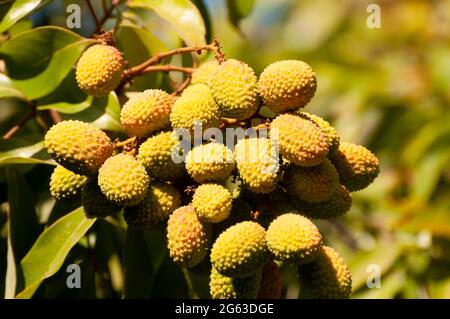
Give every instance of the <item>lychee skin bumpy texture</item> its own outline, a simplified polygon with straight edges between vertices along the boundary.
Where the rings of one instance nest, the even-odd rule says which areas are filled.
[[[350,297],[352,288],[352,281],[351,274],[345,262],[338,252],[331,247],[323,246],[316,259],[311,263],[299,266],[298,271],[302,290],[303,288],[307,294],[313,298],[330,299],[346,299]]]
[[[192,204],[200,220],[210,223],[218,223],[228,218],[232,208],[232,198],[230,192],[223,186],[216,184],[203,184],[196,189],[193,196]]]
[[[338,185],[338,186],[331,196],[327,199],[321,202],[315,203],[311,203],[303,201],[297,201],[298,208],[304,215],[310,218],[319,219],[325,219],[336,218],[343,215],[345,213],[350,209],[352,203],[352,199],[351,194],[343,185]]]
[[[220,107],[224,117],[233,118],[240,120],[245,119],[256,113],[259,105],[259,101],[257,91],[257,78],[252,68],[240,61],[230,59],[220,64],[211,77],[209,84],[214,99]]]
[[[211,242],[212,232],[211,224],[203,223],[199,220],[192,206],[182,206],[174,211],[170,216],[168,221],[167,232],[168,246],[170,255],[174,262],[187,267],[193,267],[200,263],[206,256]]]
[[[107,199],[103,193],[98,185],[98,181],[97,177],[89,178],[84,187],[81,194],[82,204],[87,217],[94,218],[100,218],[112,215],[120,211],[122,207],[111,201]]]
[[[151,229],[153,227],[166,221],[171,213],[181,205],[181,195],[176,188],[168,184],[153,181],[149,188],[146,196],[142,202],[135,206],[126,207],[124,211],[124,217],[128,225],[135,228],[143,230]]]
[[[321,234],[315,225],[306,217],[296,214],[289,213],[278,216],[269,226],[266,233],[266,239],[269,250],[273,255],[276,260],[284,261],[296,264],[301,264],[310,262],[317,256],[323,243]]]
[[[270,139],[260,138],[250,138],[248,139],[242,139],[235,145],[235,159],[239,174],[245,186],[254,193],[268,193],[274,190],[279,180],[279,160],[277,152]]]
[[[282,289],[281,280],[281,276],[278,265],[274,261],[270,260],[266,264],[263,269],[261,279],[260,287],[257,296],[258,299],[279,299],[281,296],[281,287]]]
[[[309,202],[320,202],[325,200],[332,195],[332,194],[336,189],[339,183],[339,177],[337,171],[331,162],[327,158],[322,164],[312,167],[302,167],[293,165],[289,166],[284,175],[284,181],[288,194],[293,198],[303,200]]]
[[[59,123],[51,127],[46,134],[44,142],[45,147],[54,160],[64,167],[75,173],[82,175],[94,175],[107,158],[110,157],[113,151],[113,145],[107,135],[95,126],[80,121],[68,120]]]
[[[150,89],[139,93],[126,102],[121,111],[120,120],[123,127],[128,134],[134,136],[143,137],[147,136],[153,132],[164,129],[170,126],[170,114],[174,100],[174,98],[163,90]]]
[[[318,116],[310,113],[304,112],[297,112],[300,116],[311,121],[317,125],[322,131],[325,134],[329,148],[328,158],[330,157],[338,150],[340,143],[340,138],[338,133],[336,129],[332,126],[331,126],[329,122]]]
[[[149,178],[144,168],[133,156],[125,154],[118,154],[106,160],[99,171],[98,180],[99,185],[102,191],[108,199],[120,205],[129,206],[137,204],[144,199],[149,185]]]
[[[198,183],[202,183],[214,181],[221,182],[226,180],[232,172],[235,166],[233,152],[223,144],[217,143],[207,143],[209,144],[200,145],[193,148],[186,156],[186,168],[190,176]]]
[[[245,221],[232,226],[219,235],[212,247],[211,254],[211,261],[214,267],[223,275],[231,277],[243,277],[248,276],[264,266],[268,258],[268,253],[265,238],[265,231],[263,227],[254,222],[249,221]]]
[[[217,271],[214,267],[212,267],[209,285],[211,297],[214,299],[255,299],[257,296],[258,290],[260,286],[261,275],[261,271],[257,271],[253,274],[246,277],[230,277],[223,275]]]
[[[315,94],[317,84],[315,74],[309,65],[304,62],[296,60],[284,60],[273,63],[266,67],[259,77],[258,86],[258,90],[264,104],[270,108],[273,112],[280,113],[292,110],[297,110],[305,106]]]
[[[192,73],[192,77],[191,84],[196,84],[200,83],[208,85],[212,76],[219,65],[217,61],[215,60],[211,60],[213,61],[207,61],[202,64]]]
[[[278,137],[280,152],[283,157],[294,164],[305,167],[315,166],[323,162],[327,157],[329,150],[326,137],[318,127],[313,123],[294,114],[280,114],[271,122],[271,135],[274,139],[278,131]]]
[[[120,52],[115,47],[101,44],[90,46],[83,54],[82,54],[78,62],[76,70],[76,79],[79,87],[84,91],[90,95],[97,96],[103,96],[114,90],[120,82],[125,66],[125,62]]]
[[[214,100],[208,87],[204,84],[195,84],[185,90],[179,98],[174,103],[170,117],[170,121],[173,128],[184,128],[193,131],[195,127],[201,124],[202,130],[213,127],[218,127],[221,122],[221,115],[219,107]]]
[[[364,189],[373,182],[373,181],[378,175],[380,171],[379,162],[378,158],[369,150],[363,146],[350,143],[341,143],[338,150],[331,159],[339,174],[340,182],[350,191],[356,191]]]
[[[162,132],[149,138],[143,143],[140,146],[137,157],[138,161],[144,166],[150,176],[157,178],[163,181],[176,181],[187,175],[183,161],[176,163],[172,158],[172,154],[178,154],[177,150],[178,150],[179,141],[172,132]]]
[[[81,191],[85,183],[86,183],[87,177],[80,175],[74,173],[61,166],[58,165],[54,170],[50,178],[50,192],[53,197],[57,200],[70,200],[78,197],[81,193]]]

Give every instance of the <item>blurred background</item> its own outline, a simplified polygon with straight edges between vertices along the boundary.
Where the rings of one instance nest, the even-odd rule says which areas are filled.
[[[341,252],[349,265],[353,276],[354,298],[450,298],[450,0],[363,1],[359,0],[326,1],[278,0],[252,0],[246,1],[200,0],[193,2],[200,8],[206,25],[208,41],[215,37],[219,40],[227,57],[241,59],[253,67],[258,74],[270,63],[283,59],[301,59],[311,65],[318,77],[318,89],[316,95],[305,110],[322,116],[336,126],[342,141],[363,144],[378,156],[381,162],[381,174],[369,188],[353,194],[353,205],[350,212],[336,221],[318,223],[328,243]],[[181,45],[180,39],[170,25],[154,14],[137,10],[124,10],[123,15],[134,22],[137,18],[144,28],[159,38],[166,47],[173,48]],[[90,20],[84,1],[54,1],[12,30],[46,24],[65,25],[65,9],[68,3],[79,3]],[[119,263],[117,256],[104,261],[109,271],[107,288],[97,288],[96,297],[115,297],[120,289],[120,276],[114,269]],[[1,102],[0,118],[2,134],[24,115],[15,101]],[[155,283],[160,297],[178,297],[186,294],[182,286],[176,292],[164,287],[164,278],[182,276],[171,265],[163,267]],[[283,267],[285,286],[284,297],[297,298],[299,290],[294,269]],[[370,3],[377,3],[381,9],[381,28],[369,28],[366,21],[373,12],[366,12]],[[367,280],[376,276],[378,269],[381,276],[381,286],[371,289],[367,288]],[[74,31],[87,36],[96,28],[92,21],[87,20],[82,29]],[[29,134],[37,129],[31,123],[21,134]],[[52,296],[62,296],[62,292],[51,285],[59,274],[48,283],[57,292]],[[106,233],[110,232],[106,223],[96,225]],[[106,26],[113,27],[115,22],[113,18]],[[113,234],[114,240],[121,241],[120,237]],[[32,171],[26,177],[32,180]],[[2,203],[5,196],[2,188]]]

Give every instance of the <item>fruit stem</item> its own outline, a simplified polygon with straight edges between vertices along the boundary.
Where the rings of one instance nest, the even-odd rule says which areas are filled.
[[[115,148],[119,148],[122,147],[127,146],[127,145],[135,142],[137,137],[132,137],[124,141],[119,142],[115,142],[114,144]]]
[[[189,76],[182,82],[180,86],[177,87],[175,91],[170,95],[175,96],[176,96],[182,93],[184,89],[186,89],[189,85],[192,78],[190,73]]]

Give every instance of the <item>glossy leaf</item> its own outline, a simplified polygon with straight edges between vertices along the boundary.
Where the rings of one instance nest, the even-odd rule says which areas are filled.
[[[143,62],[156,53],[168,50],[167,48],[158,38],[145,28],[141,28],[128,24],[122,24],[118,29],[115,36],[118,46],[131,66],[137,65]],[[161,80],[162,74],[157,72],[149,73],[139,77],[137,77],[133,80],[132,85],[136,90],[141,91],[151,88],[155,88]]]
[[[0,23],[0,33],[5,31],[16,23],[17,21],[50,2],[50,0],[18,0],[7,2],[1,5],[0,10],[4,15]]]
[[[241,21],[241,20],[248,16],[251,12],[255,3],[255,0],[226,0],[227,7],[228,11],[228,17],[232,25],[238,28]]]
[[[166,20],[174,29],[184,41],[188,45],[205,44],[205,34],[206,32],[204,23],[201,14],[195,5],[190,0],[132,0],[127,4],[131,7],[148,9],[152,10],[162,18]]]
[[[41,231],[41,226],[39,225],[34,205],[33,196],[27,182],[21,174],[13,168],[7,168],[7,175],[9,211],[8,228],[8,255],[7,278],[7,285],[5,291],[5,298],[13,298],[15,294],[16,288],[23,284],[22,279],[20,265],[20,261],[31,247]]]
[[[1,73],[0,74],[0,98],[4,98],[13,97],[22,99],[26,99],[23,93],[18,89],[17,89],[11,81],[5,74]]]
[[[41,164],[54,165],[54,162],[48,159],[43,158],[43,156],[36,156],[43,150],[44,146],[43,141],[38,142],[30,145],[30,143],[26,141],[18,139],[11,139],[9,140],[0,140],[0,166],[20,164]]]
[[[151,293],[151,289],[153,282],[153,271],[152,262],[148,253],[145,238],[142,232],[131,227],[127,229],[127,236],[125,246],[124,260],[125,268],[124,298],[148,298]]]
[[[55,274],[61,266],[70,251],[86,233],[94,223],[96,219],[87,219],[82,206],[58,220],[49,227],[41,234],[25,257],[21,260],[21,265],[23,272],[25,286],[24,290],[19,293],[15,298],[31,298],[43,280]]]
[[[120,106],[119,101],[115,93],[112,92],[108,95],[102,97],[94,98],[91,105],[82,111],[75,114],[68,114],[62,115],[62,119],[73,119],[91,123],[101,129],[105,130],[118,131],[122,131],[122,128],[120,124]],[[71,109],[65,110],[67,111]]]
[[[5,60],[6,66],[13,84],[26,95],[28,99],[36,99],[45,96],[54,90],[63,80],[72,69],[81,54],[90,44],[94,43],[95,40],[84,38],[66,29],[51,26],[53,27],[43,27],[24,32],[14,37],[0,45],[0,57]]]
[[[352,286],[354,292],[365,285],[370,274],[368,271],[368,265],[376,265],[380,267],[381,275],[387,272],[395,262],[401,253],[401,246],[397,243],[379,243],[372,251],[364,252],[359,252],[357,256],[352,260],[349,261],[350,272],[351,272],[353,281]]]

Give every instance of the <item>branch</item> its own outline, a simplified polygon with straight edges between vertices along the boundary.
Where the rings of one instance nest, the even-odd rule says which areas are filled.
[[[33,106],[31,111],[16,125],[9,130],[8,131],[8,132],[3,135],[3,139],[9,139],[18,131],[31,119],[35,117],[37,112],[35,107]]]
[[[49,115],[52,120],[53,123],[56,124],[62,121],[61,116],[57,111],[53,110],[49,110]]]
[[[170,95],[175,96],[176,96],[182,93],[189,85],[192,79],[192,77],[189,73],[189,76],[183,81],[179,87],[177,87],[175,91]]]
[[[159,72],[157,71],[165,72],[169,72],[176,71],[191,74],[195,71],[195,68],[187,67],[180,67],[172,65],[157,65],[155,66],[150,66],[146,68],[139,73],[139,75],[152,72]]]
[[[87,4],[95,22],[96,26],[96,31],[95,33],[100,30],[102,26],[97,16],[90,0],[86,0]]]
[[[164,59],[171,56],[187,53],[194,53],[201,54],[202,51],[213,51],[218,62],[222,63],[225,59],[219,43],[216,38],[213,43],[204,45],[199,45],[174,49],[169,51],[156,54],[142,63],[138,65],[125,70],[121,81],[115,90],[118,95],[122,94],[124,86],[128,83],[135,77],[147,72],[155,71],[161,71],[170,72],[171,70],[151,68],[150,67],[160,63]],[[185,88],[190,82],[190,77],[173,93],[177,94]],[[191,73],[195,68],[184,68],[176,70],[174,68],[173,71],[179,71],[187,73]],[[170,69],[175,67],[166,67]]]
[[[143,70],[152,65],[158,64],[165,58],[176,55],[185,53],[196,52],[197,54],[201,54],[201,51],[207,50],[215,52],[216,56],[220,63],[224,61],[224,55],[221,51],[220,46],[216,39],[212,44],[192,46],[190,47],[184,47],[175,49],[165,52],[159,53],[142,63],[129,69],[127,72],[129,76],[133,77],[136,74],[140,74]]]
[[[118,0],[113,0],[112,2],[111,0],[111,5],[107,11],[106,11],[104,6],[104,15],[100,21],[100,29],[106,21],[110,18],[113,11],[119,4],[121,2]],[[98,31],[100,31],[99,29]]]

